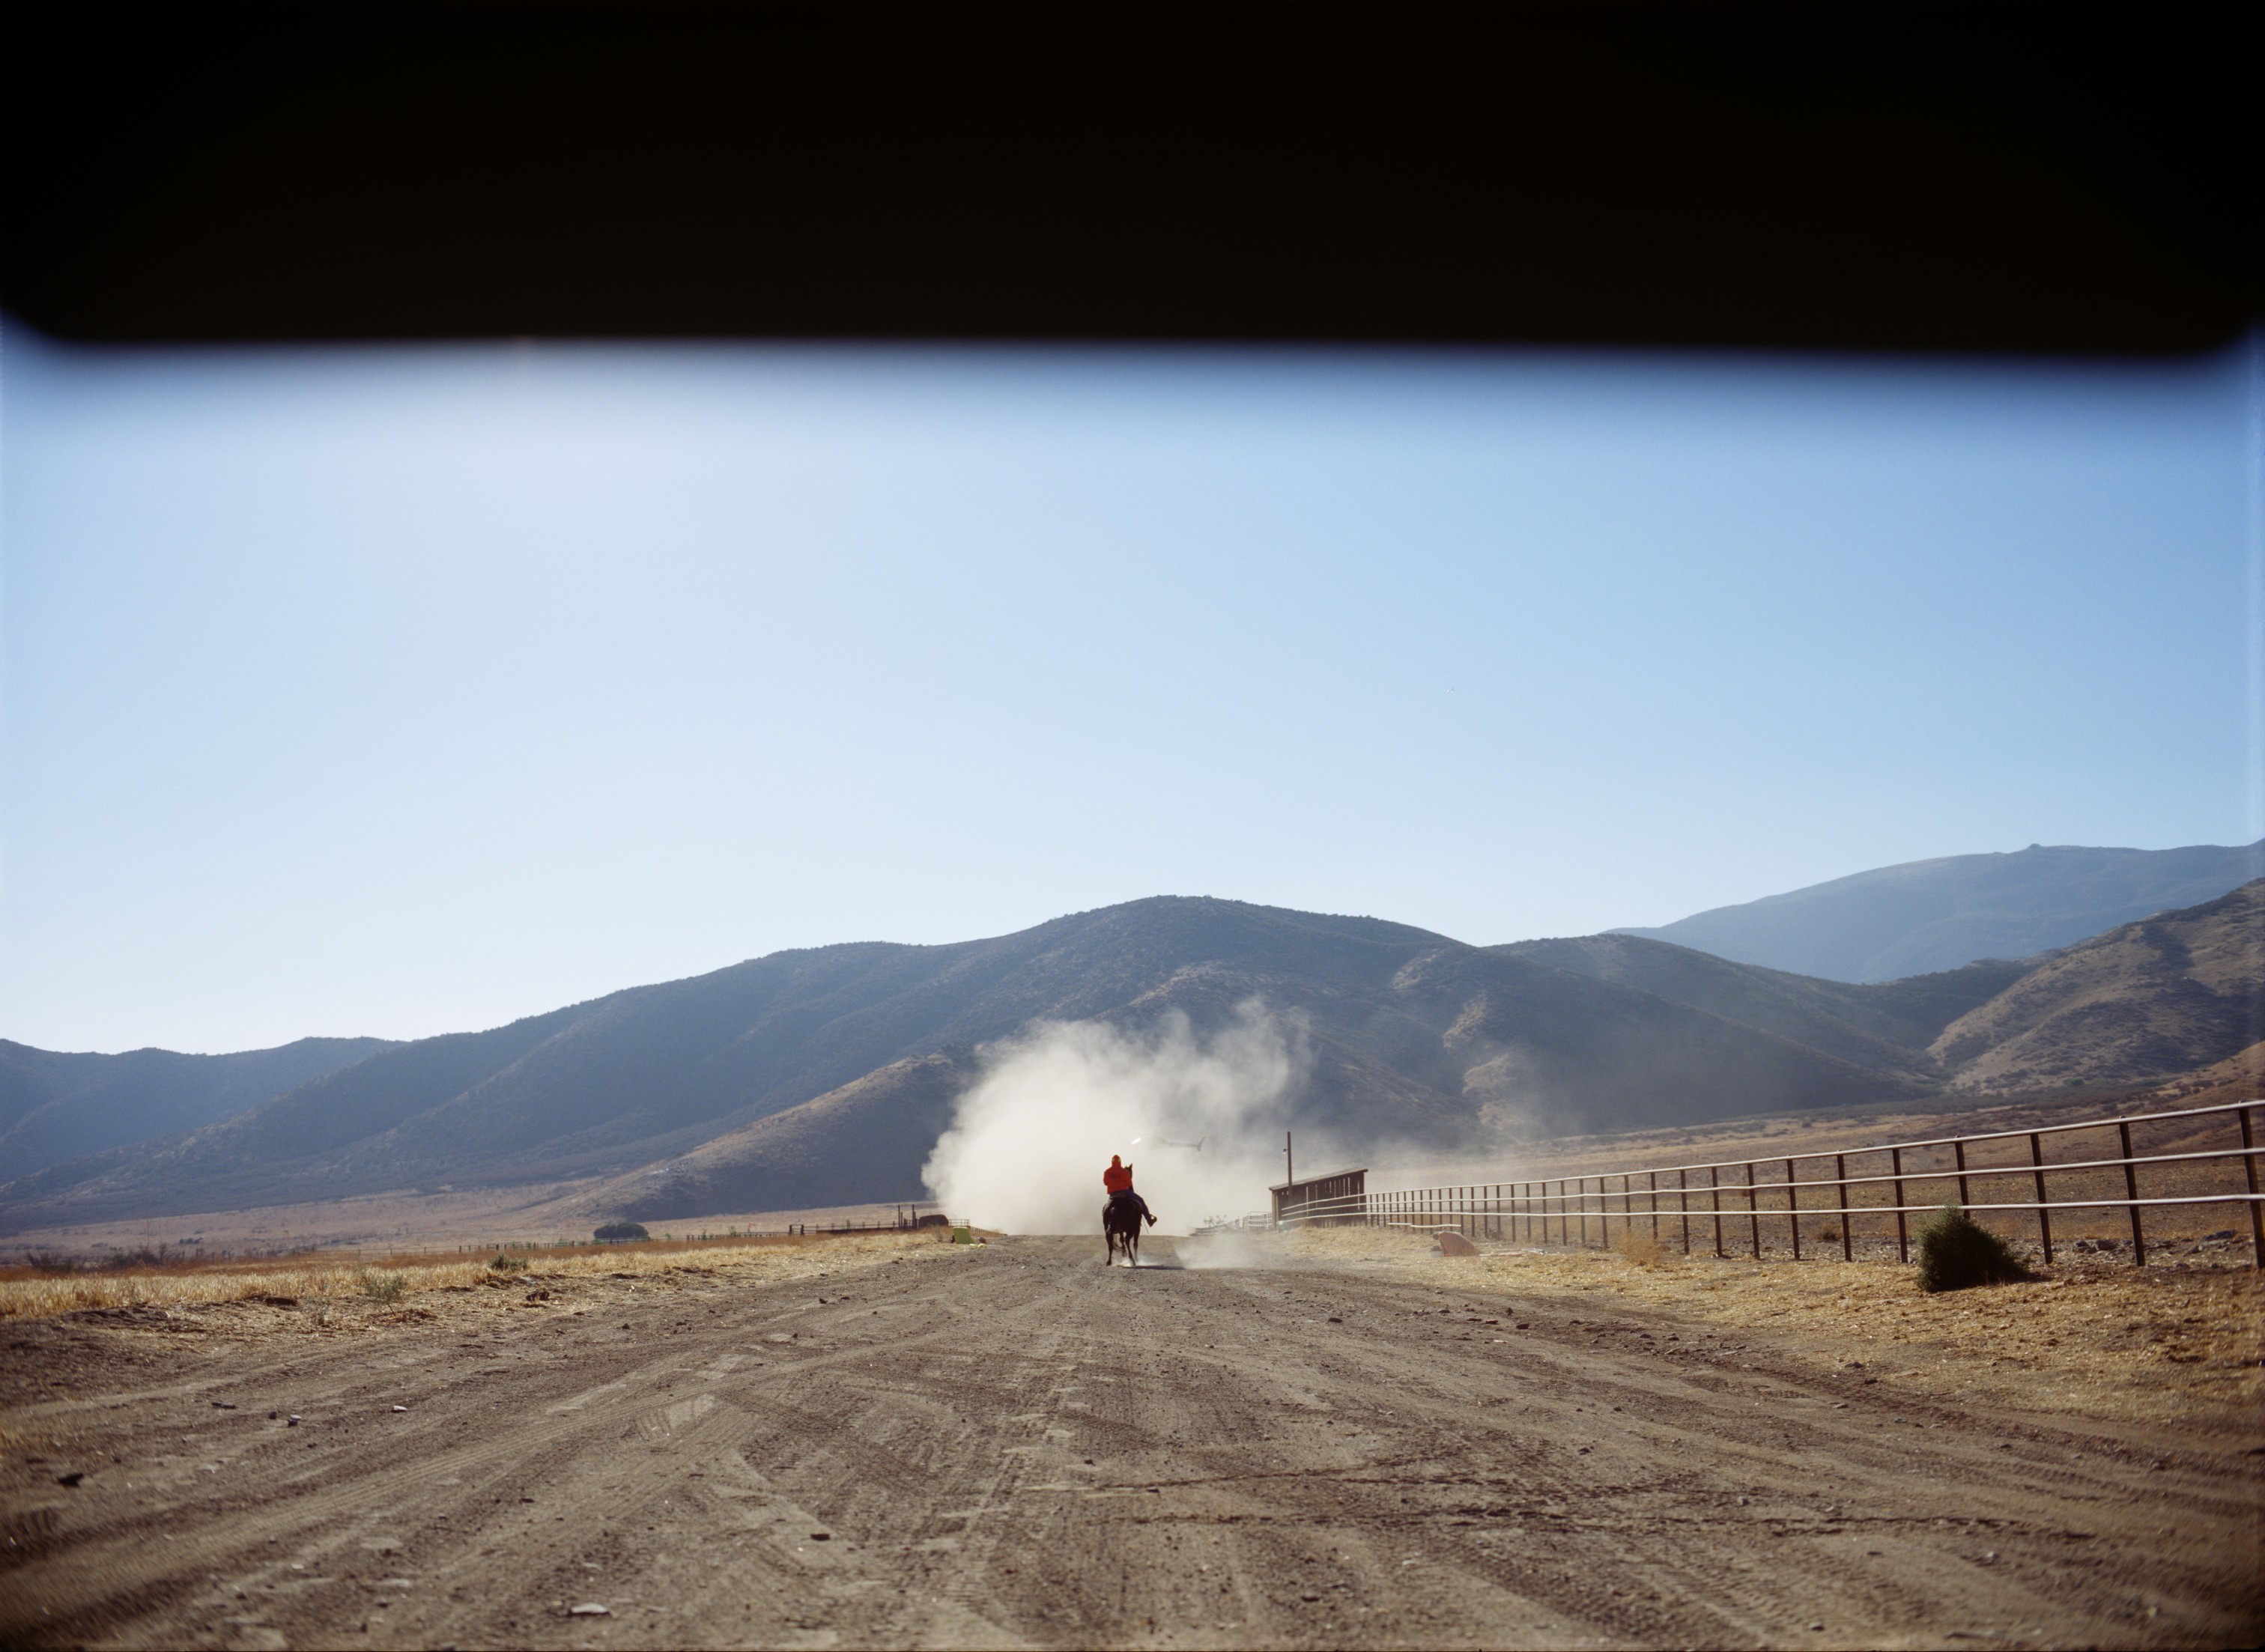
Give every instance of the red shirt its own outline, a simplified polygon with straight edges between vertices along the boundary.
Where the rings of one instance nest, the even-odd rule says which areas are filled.
[[[1131,1190],[1132,1183],[1132,1173],[1130,1168],[1120,1165],[1113,1165],[1103,1171],[1104,1189],[1112,1194]]]

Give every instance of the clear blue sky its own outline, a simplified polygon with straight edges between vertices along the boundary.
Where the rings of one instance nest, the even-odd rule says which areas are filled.
[[[1387,916],[1482,942],[1655,922],[1887,862],[2044,841],[2160,847],[2258,837],[2255,399],[2249,353],[2171,371],[1579,356],[486,348],[285,353],[66,354],[12,326],[0,338],[5,686],[0,876],[0,1035],[52,1048],[228,1050],[316,1033],[409,1036],[468,1028],[794,945],[965,939],[1160,891]]]

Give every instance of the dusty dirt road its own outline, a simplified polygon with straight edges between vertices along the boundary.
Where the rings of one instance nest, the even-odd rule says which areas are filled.
[[[2187,1438],[2058,1415],[1950,1408],[1892,1380],[1775,1350],[1767,1336],[1611,1305],[1531,1301],[1401,1273],[1285,1267],[1183,1268],[1163,1242],[1138,1273],[1100,1268],[1095,1241],[1022,1240],[860,1259],[828,1276],[754,1286],[695,1277],[578,1282],[526,1311],[387,1326],[350,1336],[276,1335],[189,1355],[142,1328],[92,1316],[7,1328],[0,1641],[11,1645],[448,1646],[2226,1646],[2265,1640],[2257,1431]]]

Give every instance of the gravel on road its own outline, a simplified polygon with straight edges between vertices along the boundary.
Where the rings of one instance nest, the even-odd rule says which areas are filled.
[[[1098,1239],[844,1250],[831,1270],[776,1277],[705,1271],[539,1282],[314,1331],[284,1310],[237,1303],[205,1317],[121,1310],[10,1326],[0,1357],[0,1641],[10,1645],[223,1646],[2225,1646],[2265,1641],[2259,1430],[2183,1429],[1956,1401],[1744,1334],[1733,1351],[1669,1309],[1430,1278],[1418,1268],[1296,1266],[1289,1255],[1205,1267],[1196,1245],[1151,1240],[1140,1270],[1102,1268]]]

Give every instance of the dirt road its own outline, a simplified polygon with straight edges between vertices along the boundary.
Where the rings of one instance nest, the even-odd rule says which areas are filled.
[[[1096,1242],[1024,1240],[862,1260],[827,1277],[754,1286],[699,1277],[578,1282],[520,1312],[182,1349],[141,1325],[82,1318],[8,1328],[0,1641],[12,1645],[754,1646],[2241,1645],[2264,1639],[2259,1439],[2172,1437],[2059,1416],[1951,1410],[1882,1374],[1827,1369],[1752,1334],[1596,1305],[1474,1296],[1402,1272],[1184,1267],[1162,1242],[1139,1273],[1099,1268]]]

